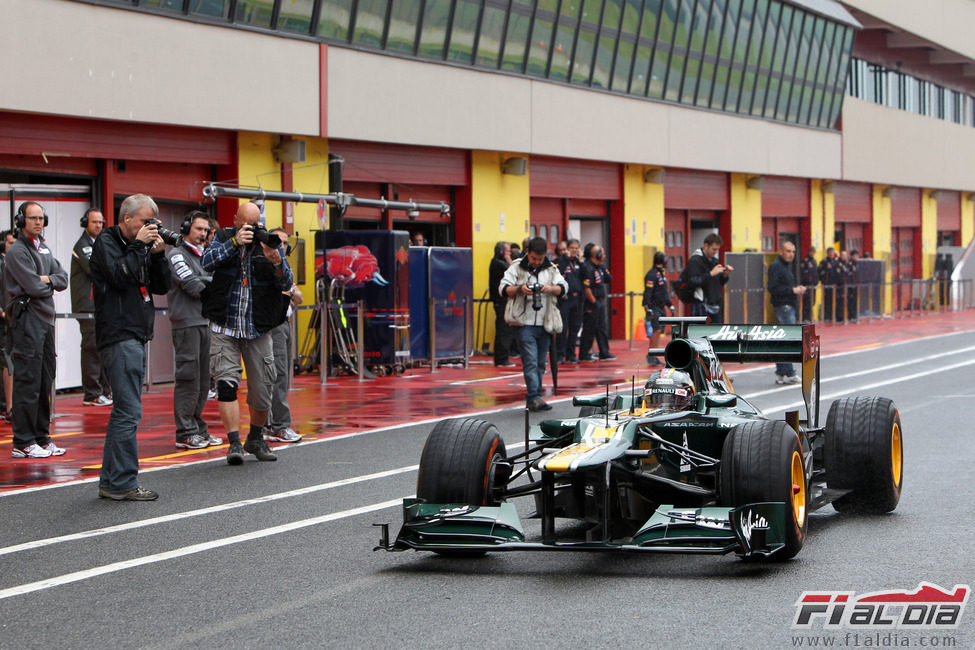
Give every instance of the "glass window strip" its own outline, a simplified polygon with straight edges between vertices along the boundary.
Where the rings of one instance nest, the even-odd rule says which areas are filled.
[[[786,122],[798,122],[798,118],[801,108],[801,98],[803,91],[809,63],[809,36],[811,32],[811,25],[814,18],[812,13],[803,12],[803,16],[800,26],[799,32],[798,49],[796,55],[796,63],[793,73],[793,84],[790,94],[788,107],[786,113]]]
[[[756,0],[752,6],[751,21],[744,59],[741,63],[742,71],[741,86],[735,109],[735,113],[750,113],[755,87],[755,76],[757,68],[757,59],[754,64],[750,63],[757,54],[755,50],[756,44],[756,35],[760,41],[763,37],[764,23],[758,22],[757,17],[762,0]],[[748,106],[743,108],[742,101],[747,101]],[[749,74],[753,76],[749,84]]]
[[[729,5],[732,0],[716,0],[714,1],[724,3],[722,9],[722,18],[718,27],[719,33],[717,47],[715,56],[714,71],[708,98],[707,105],[710,109],[714,107],[714,94],[718,81],[718,74],[721,58],[721,54],[724,43],[725,36],[728,30],[727,24],[729,11]]]

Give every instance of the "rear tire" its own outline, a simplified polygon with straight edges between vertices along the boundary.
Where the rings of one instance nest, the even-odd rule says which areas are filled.
[[[833,502],[834,509],[841,512],[858,512],[879,514],[893,511],[899,502],[903,481],[903,457],[901,424],[898,412],[891,399],[875,397],[856,397],[837,400],[832,403],[827,417],[824,459],[828,488],[852,491]]]
[[[802,548],[807,532],[808,520],[806,483],[802,452],[799,435],[784,421],[754,421],[735,426],[726,437],[722,452],[720,479],[721,504],[733,507],[760,502],[785,502],[791,517],[785,529],[785,546],[768,558],[779,562],[794,557]]]

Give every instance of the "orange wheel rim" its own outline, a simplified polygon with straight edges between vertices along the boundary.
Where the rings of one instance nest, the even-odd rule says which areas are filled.
[[[902,471],[902,441],[899,423],[895,422],[892,429],[891,436],[891,472],[894,485],[898,487],[901,483]]]
[[[803,527],[806,511],[806,498],[805,475],[802,459],[798,451],[794,451],[792,457],[791,469],[792,483],[792,503],[794,518],[799,527]]]

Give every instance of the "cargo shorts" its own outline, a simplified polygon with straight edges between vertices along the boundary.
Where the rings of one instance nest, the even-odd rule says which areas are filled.
[[[255,339],[236,338],[217,332],[211,331],[210,362],[210,373],[214,382],[226,381],[240,387],[243,370],[246,369],[247,381],[247,404],[258,411],[269,411],[271,406],[273,382],[276,376],[273,360],[272,340],[269,332]]]

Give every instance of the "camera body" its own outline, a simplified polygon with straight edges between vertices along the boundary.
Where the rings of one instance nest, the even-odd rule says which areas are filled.
[[[183,241],[183,237],[178,233],[167,229],[162,226],[162,222],[158,219],[147,219],[145,223],[148,225],[155,225],[157,228],[157,232],[166,244],[172,246],[179,246]]]
[[[543,305],[542,300],[542,284],[536,279],[527,283],[527,287],[531,290],[532,294],[531,302],[533,310],[537,311],[541,309]]]
[[[260,223],[256,223],[247,227],[253,232],[255,242],[262,243],[273,248],[277,248],[280,243],[280,238],[268,231],[264,225]]]

